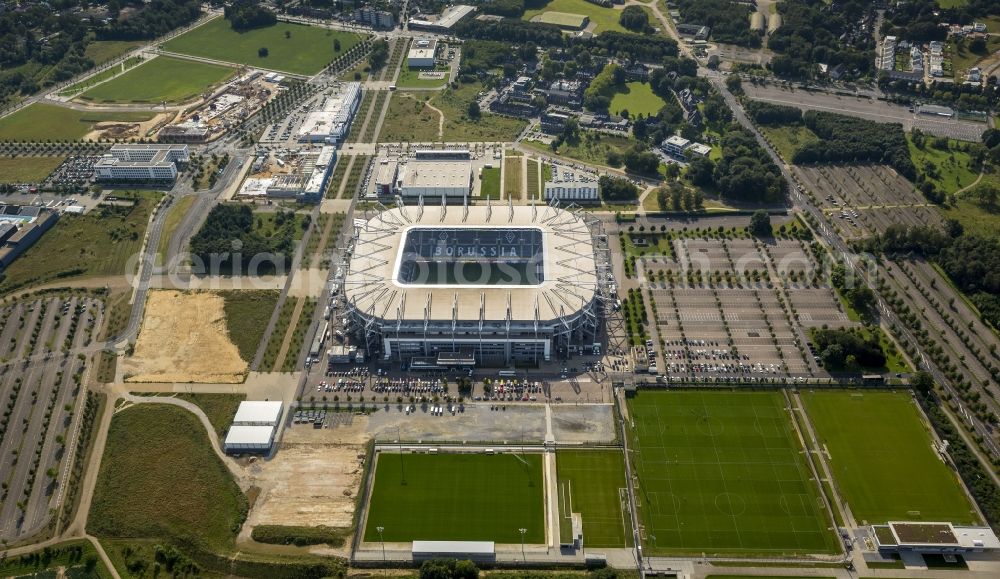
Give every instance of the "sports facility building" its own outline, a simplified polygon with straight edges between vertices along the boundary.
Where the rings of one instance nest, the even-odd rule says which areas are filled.
[[[407,363],[411,369],[432,369],[479,365],[537,364],[593,349],[599,339],[607,293],[603,285],[609,270],[607,242],[599,221],[586,214],[550,206],[426,206],[422,204],[381,211],[356,225],[355,248],[344,284],[349,331],[374,357]]]

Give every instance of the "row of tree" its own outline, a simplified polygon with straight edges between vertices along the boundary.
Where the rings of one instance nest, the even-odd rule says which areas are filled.
[[[882,163],[891,166],[908,179],[916,180],[916,169],[911,158],[902,125],[897,123],[885,124],[859,118],[822,111],[807,111],[802,116],[802,122],[820,139],[800,146],[793,155],[792,162],[798,164],[821,163],[860,162]]]
[[[843,329],[817,328],[812,331],[811,338],[822,363],[825,369],[829,371],[859,371],[865,368],[883,368],[886,363],[886,358],[878,336],[873,332],[866,332],[859,328]]]

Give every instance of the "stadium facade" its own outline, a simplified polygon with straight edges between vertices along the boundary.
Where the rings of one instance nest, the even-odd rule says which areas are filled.
[[[368,219],[355,221],[355,246],[344,284],[348,330],[369,352],[387,361],[399,361],[416,370],[465,366],[535,365],[581,352],[591,352],[601,339],[607,291],[602,282],[609,274],[607,242],[599,221],[586,214],[550,206],[425,206],[421,204],[377,212]]]

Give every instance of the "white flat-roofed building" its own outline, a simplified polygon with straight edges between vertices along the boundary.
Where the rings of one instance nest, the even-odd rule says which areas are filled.
[[[544,182],[544,198],[548,200],[555,199],[564,200],[594,202],[599,199],[598,179],[596,174],[571,169],[554,163],[551,167],[551,179]]]
[[[317,107],[306,115],[298,131],[298,141],[303,142],[322,142],[335,145],[341,142],[348,134],[350,127],[361,101],[361,84],[357,82],[343,83],[337,91],[330,94],[323,95]]]
[[[430,197],[464,197],[470,194],[472,182],[472,170],[470,161],[434,161],[412,160],[399,167],[397,180],[399,193],[405,198]]]
[[[434,19],[428,19],[424,17],[411,18],[407,24],[408,28],[412,30],[425,30],[437,32],[447,32],[457,23],[467,15],[475,12],[476,8],[472,6],[464,5],[456,5],[444,10],[441,15]]]
[[[491,541],[434,541],[414,540],[411,545],[412,555],[415,560],[438,558],[453,558],[466,559],[474,561],[491,561],[495,559],[495,544]]]
[[[96,178],[100,180],[129,181],[167,181],[176,179],[178,162],[187,162],[189,156],[187,144],[117,144],[112,147],[108,154],[104,155],[94,166]]]
[[[399,166],[396,161],[385,158],[379,160],[375,176],[375,187],[377,195],[384,196],[392,195],[396,186],[396,180]]]
[[[677,157],[684,157],[684,151],[691,145],[691,141],[678,135],[672,135],[663,141],[660,148],[667,154]]]
[[[436,43],[435,39],[428,41],[420,41],[412,46],[409,51],[407,57],[407,65],[411,68],[431,68],[435,67]]]
[[[990,527],[968,526],[957,526],[947,522],[890,522],[884,525],[874,525],[870,529],[878,551],[896,553],[905,551],[928,554],[951,554],[974,553],[1000,550],[1000,540]]]
[[[258,426],[272,426],[276,424],[280,421],[282,410],[282,401],[243,401],[240,404],[233,420],[233,425]]]
[[[707,157],[711,152],[711,147],[707,145],[700,143],[695,142],[686,150],[697,156],[703,157]]]
[[[273,443],[276,428],[272,426],[260,426],[232,425],[228,431],[224,445],[225,452],[233,454],[244,453],[266,453],[270,451]]]

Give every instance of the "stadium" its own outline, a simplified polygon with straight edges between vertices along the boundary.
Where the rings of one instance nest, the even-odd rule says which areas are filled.
[[[598,221],[584,214],[551,206],[420,206],[407,206],[381,211],[366,220],[356,220],[355,247],[344,283],[348,331],[374,356],[407,364],[410,369],[438,369],[474,366],[532,365],[598,349],[605,292],[601,286],[608,273],[607,242]]]

